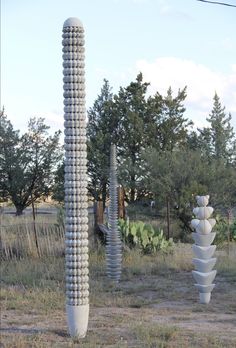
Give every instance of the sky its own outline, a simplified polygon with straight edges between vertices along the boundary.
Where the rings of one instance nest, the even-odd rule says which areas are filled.
[[[52,131],[63,129],[62,43],[62,29],[64,21],[69,17],[78,17],[83,23],[85,31],[86,65],[86,107],[90,108],[99,94],[105,77],[116,94],[120,86],[125,87],[135,80],[138,73],[142,72],[145,81],[151,83],[148,92],[150,96],[158,92],[164,95],[170,85],[174,94],[180,89],[187,86],[186,111],[184,116],[193,121],[196,128],[209,125],[206,119],[211,111],[215,92],[219,95],[221,103],[226,107],[226,112],[232,114],[232,126],[236,127],[236,8],[209,4],[194,0],[44,0],[37,1],[27,0],[1,0],[1,105],[5,107],[5,112],[15,128],[25,132],[30,117],[44,117],[46,124],[50,126]],[[236,0],[228,0],[227,3],[236,4]]]

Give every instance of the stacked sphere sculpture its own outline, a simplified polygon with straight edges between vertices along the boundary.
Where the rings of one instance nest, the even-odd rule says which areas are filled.
[[[193,238],[195,242],[193,246],[193,251],[197,258],[193,258],[193,263],[196,270],[192,271],[194,279],[196,280],[197,284],[195,284],[199,292],[200,299],[200,303],[206,304],[210,302],[211,292],[215,286],[215,284],[212,284],[216,275],[216,270],[212,270],[216,262],[216,258],[212,258],[212,257],[217,246],[211,244],[215,237],[216,233],[211,231],[216,222],[215,219],[209,218],[213,212],[213,207],[207,206],[209,199],[209,195],[205,196],[196,196],[198,207],[193,209],[193,213],[195,214],[196,218],[191,221],[192,226],[196,232],[192,233]]]
[[[84,30],[81,22],[76,18],[70,18],[65,21],[63,28],[63,49],[64,115],[65,137],[64,141],[65,153],[65,208],[66,212],[65,231],[66,255],[66,279],[67,317],[70,336],[84,337],[87,331],[89,308],[89,290],[88,251],[88,209],[87,186],[87,169],[86,124],[85,119],[86,115],[85,102],[84,53]]]
[[[112,143],[110,154],[110,183],[109,188],[110,200],[108,218],[108,229],[106,251],[107,273],[109,278],[116,282],[120,281],[121,272],[122,252],[121,250],[122,248],[118,223],[118,211],[117,176],[116,146]]]

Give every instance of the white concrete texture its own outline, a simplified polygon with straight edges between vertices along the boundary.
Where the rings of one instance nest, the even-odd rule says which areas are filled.
[[[205,196],[196,196],[198,207],[193,209],[193,213],[195,214],[196,218],[191,221],[191,226],[196,230],[192,234],[195,243],[193,246],[193,252],[197,258],[193,258],[193,263],[196,269],[192,273],[196,283],[195,285],[199,292],[200,303],[206,304],[210,302],[211,296],[211,292],[215,286],[213,282],[217,272],[216,270],[212,270],[216,263],[217,259],[212,257],[215,251],[216,247],[215,245],[211,245],[215,237],[216,233],[211,231],[216,222],[215,219],[211,218],[210,217],[214,210],[213,208],[207,205],[209,201],[209,195]]]
[[[68,18],[63,25],[62,43],[63,47],[64,117],[64,132],[65,136],[64,140],[65,156],[65,209],[66,213],[65,224],[66,264],[66,307],[69,332],[72,337],[85,337],[87,329],[89,310],[89,272],[88,268],[89,264],[88,259],[88,207],[87,184],[87,158],[86,135],[85,83],[84,56],[84,30],[82,24],[78,18]]]
[[[122,254],[122,247],[119,228],[118,223],[118,195],[117,190],[118,186],[117,181],[117,168],[116,151],[116,147],[112,143],[110,153],[110,174],[109,193],[110,199],[108,215],[108,229],[106,249],[107,274],[110,279],[116,282],[119,282],[121,274]]]

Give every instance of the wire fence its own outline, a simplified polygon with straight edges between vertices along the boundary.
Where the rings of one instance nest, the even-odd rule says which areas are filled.
[[[15,258],[17,259],[27,257],[52,257],[50,256],[59,257],[65,254],[65,240],[64,236],[65,232],[63,217],[59,219],[55,209],[54,213],[36,215],[36,219],[34,220],[32,215],[28,214],[20,216],[15,216],[12,214],[4,214],[3,211],[0,215],[0,259],[11,259]],[[89,238],[93,241],[94,218],[93,214],[89,214]]]
[[[1,257],[7,259],[28,257],[29,256],[58,256],[63,254],[64,250],[64,227],[53,224],[47,223],[41,223],[29,222],[27,223],[22,223],[14,225],[1,225],[1,232],[0,247]]]
[[[33,216],[29,213],[18,218],[12,214],[6,214],[2,208],[0,215],[0,258],[7,259],[29,257],[37,257],[60,256],[64,254],[65,245],[64,242],[64,231],[63,218],[59,222],[56,208],[50,213],[42,214],[36,214],[36,221],[33,220]],[[128,210],[126,217],[132,220],[141,220],[145,222],[150,223],[155,227],[162,228],[166,234],[167,230],[167,215],[165,210],[159,211],[154,207],[139,207],[138,209],[134,207]],[[182,232],[179,221],[176,218],[176,212],[171,209],[169,213],[170,225],[170,237],[178,239]],[[89,213],[89,239],[90,247],[94,248],[96,244],[94,209],[90,206]],[[230,226],[234,223],[235,219],[234,212],[230,214],[221,214],[221,219]],[[107,222],[107,210],[104,211],[104,221]],[[191,241],[191,231],[189,231],[189,237],[185,241]]]

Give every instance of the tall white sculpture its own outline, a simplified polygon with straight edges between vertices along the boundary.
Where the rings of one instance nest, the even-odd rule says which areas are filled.
[[[65,226],[66,260],[66,293],[67,303],[66,307],[69,332],[72,337],[85,337],[87,330],[89,311],[89,300],[88,249],[88,209],[87,186],[87,169],[86,124],[85,119],[86,115],[85,102],[84,53],[84,31],[83,26],[79,19],[75,18],[69,18],[64,22],[63,31],[63,49],[64,115],[65,137],[64,141],[65,153],[65,199],[66,219]]]
[[[108,218],[107,240],[106,251],[107,273],[109,278],[116,282],[120,281],[121,272],[122,252],[121,241],[118,223],[118,196],[117,191],[118,187],[117,182],[117,170],[116,151],[116,147],[112,143],[110,153],[110,177],[109,190],[110,200]]]
[[[193,251],[197,258],[193,258],[193,262],[196,270],[192,272],[193,276],[197,283],[195,285],[199,291],[200,303],[206,304],[210,302],[211,292],[216,284],[212,284],[216,275],[216,270],[212,270],[216,262],[216,258],[212,258],[212,257],[217,246],[211,244],[215,237],[216,233],[211,231],[216,222],[215,219],[209,218],[213,212],[213,207],[207,206],[209,199],[209,195],[206,196],[196,196],[198,207],[193,209],[193,213],[195,214],[196,218],[191,221],[192,226],[196,232],[192,233],[193,238],[195,242],[193,246]]]

